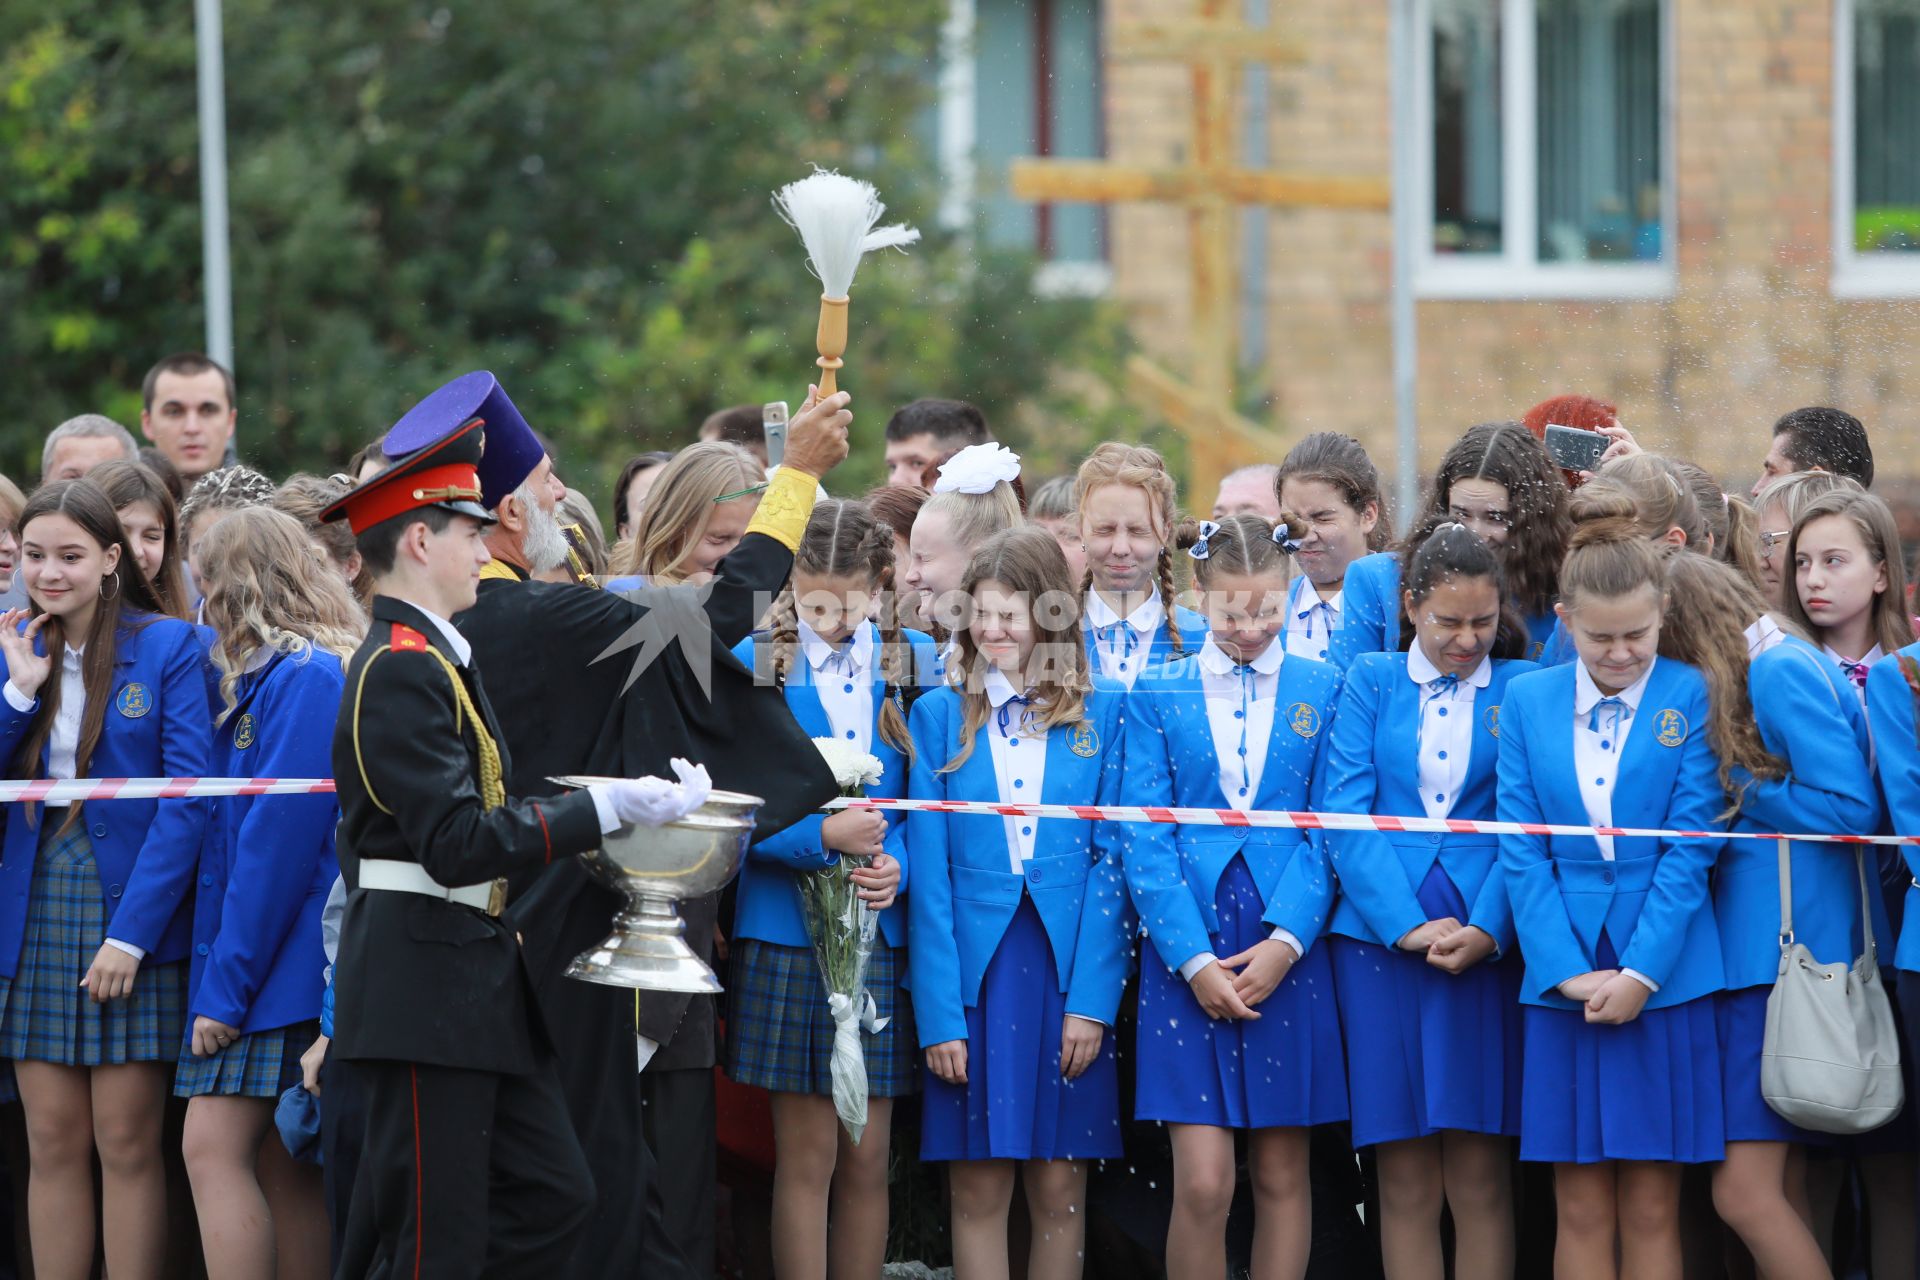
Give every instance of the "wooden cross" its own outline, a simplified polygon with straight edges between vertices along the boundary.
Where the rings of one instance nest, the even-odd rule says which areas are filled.
[[[1189,22],[1129,24],[1109,30],[1106,55],[1112,61],[1186,61],[1190,66],[1193,104],[1190,161],[1179,168],[1151,168],[1096,161],[1024,159],[1012,163],[1010,191],[1022,200],[1097,203],[1143,201],[1179,204],[1187,212],[1192,316],[1189,378],[1184,379],[1140,354],[1128,363],[1133,391],[1175,424],[1188,441],[1190,502],[1209,503],[1224,473],[1248,461],[1279,461],[1288,443],[1275,432],[1247,420],[1235,409],[1233,320],[1236,313],[1234,208],[1239,205],[1376,209],[1387,208],[1390,190],[1385,179],[1301,176],[1245,169],[1236,163],[1234,116],[1242,65],[1250,61],[1297,65],[1307,57],[1299,42],[1224,15],[1228,0],[1199,0],[1199,18]]]

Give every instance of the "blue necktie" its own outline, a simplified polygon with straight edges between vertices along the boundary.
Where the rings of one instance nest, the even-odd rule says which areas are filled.
[[[1107,625],[1098,629],[1097,634],[1110,651],[1116,651],[1118,656],[1122,661],[1131,657],[1137,642],[1136,634],[1132,626],[1124,619]]]
[[[1607,697],[1598,701],[1590,712],[1587,727],[1592,732],[1606,732],[1609,736],[1609,740],[1617,743],[1619,726],[1623,718],[1630,716],[1631,712],[1624,701],[1617,697]],[[1601,723],[1603,709],[1607,713],[1605,726]]]
[[[1324,620],[1330,639],[1331,633],[1332,606],[1329,602],[1316,599],[1315,603],[1297,612],[1297,618],[1306,624],[1305,638],[1309,640],[1313,639],[1313,630],[1314,614],[1319,613],[1324,614]]]
[[[1002,736],[1010,738],[1015,735],[1012,729],[1013,719],[1012,707],[1018,703],[1022,709],[1021,718],[1024,724],[1026,710],[1031,704],[1031,698],[1019,695],[1012,696],[998,708],[996,720],[998,729]]]
[[[1841,659],[1839,664],[1847,679],[1859,690],[1864,690],[1867,683],[1869,668],[1867,663]]]
[[[846,646],[831,650],[822,667],[822,671],[838,673],[850,680],[854,676],[855,670],[851,652],[851,641]]]
[[[1429,705],[1434,701],[1442,697],[1452,697],[1459,683],[1459,675],[1450,673],[1426,682],[1426,687],[1429,691],[1429,695],[1424,705]]]

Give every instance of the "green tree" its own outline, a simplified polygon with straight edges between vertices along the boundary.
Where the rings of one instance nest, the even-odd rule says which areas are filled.
[[[729,403],[800,397],[810,372],[817,291],[795,236],[770,209],[770,192],[818,163],[872,179],[900,216],[933,233],[936,177],[920,123],[930,100],[939,0],[818,0],[814,3],[535,0],[455,7],[387,0],[227,0],[225,18],[236,340],[244,455],[270,472],[333,467],[444,378],[475,366],[495,369],[533,423],[555,439],[571,481],[602,495],[619,460],[637,449],[684,444],[706,412]],[[14,409],[0,433],[0,468],[32,478],[42,433],[65,416],[93,409],[135,423],[140,373],[162,353],[199,346],[203,325],[191,7],[122,0],[9,0],[0,11],[0,342]],[[1026,260],[973,256],[963,243],[932,233],[921,247],[867,263],[855,287],[845,387],[856,395],[858,454],[838,489],[877,478],[880,429],[892,407],[922,393],[968,397],[1042,468],[1061,468],[1102,435],[1142,433],[1132,407],[1100,390],[1116,384],[1125,341],[1114,315],[1094,303],[1036,298]]]

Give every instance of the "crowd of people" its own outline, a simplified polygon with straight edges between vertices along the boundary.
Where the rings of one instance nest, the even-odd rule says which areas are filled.
[[[456,378],[331,474],[273,479],[234,461],[234,382],[205,356],[180,355],[147,376],[141,432],[86,414],[48,434],[37,487],[0,483],[4,747],[15,778],[337,777],[341,793],[11,804],[0,849],[0,1043],[25,1121],[26,1150],[11,1153],[37,1276],[162,1275],[168,1255],[167,1144],[179,1143],[210,1276],[713,1274],[715,1068],[772,1096],[772,1258],[781,1280],[878,1276],[886,1253],[894,1110],[912,1099],[920,1160],[941,1163],[958,1280],[1083,1273],[1091,1166],[1124,1159],[1141,1122],[1165,1126],[1174,1164],[1164,1266],[1180,1280],[1306,1275],[1330,1125],[1366,1162],[1379,1264],[1393,1279],[1524,1274],[1519,1198],[1548,1166],[1557,1275],[1679,1276],[1694,1258],[1771,1278],[1833,1274],[1837,1204],[1853,1204],[1878,1278],[1915,1274],[1914,1110],[1845,1139],[1794,1126],[1761,1095],[1761,1048],[1786,933],[1826,966],[1881,952],[1901,1036],[1920,1019],[1920,927],[1902,927],[1916,881],[1900,848],[1725,838],[1729,833],[1920,833],[1920,676],[1905,557],[1860,421],[1832,407],[1783,415],[1744,494],[1687,460],[1648,453],[1603,401],[1564,395],[1454,440],[1398,533],[1363,445],[1324,431],[1226,479],[1199,520],[1154,449],[1104,442],[1068,476],[1029,477],[972,404],[920,399],[885,422],[885,485],[856,498],[826,491],[848,447],[849,397],[811,394],[772,460],[757,405],[717,412],[688,446],[630,459],[602,519],[490,374]],[[564,855],[663,812],[632,783],[553,800],[553,776],[689,777],[767,798],[743,871],[727,899],[688,904],[688,939],[727,976],[724,1037],[710,997],[628,993],[563,979],[566,961],[604,934],[617,902]],[[829,1065],[835,1031],[801,904],[800,878],[842,860],[881,923],[867,977],[868,1128],[856,1143],[839,1123]],[[841,808],[802,738],[841,740],[876,757],[875,797],[1219,810],[1212,824]],[[683,592],[712,634],[640,671],[603,658]],[[1663,831],[1663,836],[1409,831],[1391,819],[1426,817]],[[1596,431],[1610,442],[1592,471],[1562,471],[1541,442],[1549,424]],[[1257,809],[1382,816],[1370,830],[1254,826],[1231,818]],[[1244,1178],[1254,1207],[1251,1243],[1230,1247],[1229,1213]]]

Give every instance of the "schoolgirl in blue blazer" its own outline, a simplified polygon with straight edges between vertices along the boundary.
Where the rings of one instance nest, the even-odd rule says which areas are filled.
[[[1876,772],[1892,832],[1907,834],[1920,833],[1920,643],[1902,648],[1870,670],[1866,685],[1866,706],[1871,730]],[[1901,974],[1895,985],[1907,1026],[1920,1026],[1920,845],[1904,844],[1898,847],[1909,876],[1894,963]]]
[[[1084,1236],[1086,1160],[1121,1155],[1116,1071],[1111,1031],[1128,970],[1132,929],[1113,823],[914,812],[908,818],[908,846],[915,868],[909,913],[915,1016],[929,1071],[923,1104],[922,1159],[950,1161],[955,1253],[1005,1268],[1007,1212],[1018,1160],[1033,1221],[1033,1274],[1077,1273]],[[1028,602],[1072,597],[1063,556],[1051,534],[1025,527],[994,536],[973,556],[963,582],[974,608],[945,688],[924,695],[910,711],[915,753],[908,790],[914,799],[1118,804],[1124,769],[1119,686],[1090,673],[1076,622],[1029,611]]]
[[[1572,648],[1560,639],[1554,606],[1557,579],[1568,537],[1568,496],[1565,482],[1540,443],[1518,422],[1495,422],[1470,428],[1449,448],[1434,474],[1427,507],[1415,527],[1428,530],[1443,522],[1460,522],[1486,541],[1500,558],[1509,602],[1526,627],[1528,641],[1521,657],[1551,665],[1572,660]],[[1338,655],[1400,649],[1400,576],[1405,557],[1356,561],[1347,590],[1350,620],[1358,634],[1340,642]]]
[[[1556,1246],[1563,1270],[1608,1265],[1618,1249],[1621,1274],[1671,1273],[1679,1269],[1679,1164],[1720,1159],[1724,1122],[1713,996],[1724,985],[1724,965],[1707,886],[1723,838],[1501,835],[1500,852],[1524,965],[1521,1159],[1554,1162],[1559,1218]],[[1665,596],[1666,559],[1623,515],[1579,526],[1560,578],[1562,622],[1578,651],[1577,662],[1515,678],[1501,707],[1498,817],[1504,821],[1716,831],[1724,827],[1727,802],[1709,733],[1717,714],[1700,671],[1657,654]],[[1634,1230],[1617,1230],[1619,1206],[1631,1204]]]
[[[319,1036],[326,961],[321,915],[338,870],[334,839],[340,809],[330,795],[231,796],[218,801],[199,863],[188,988],[189,1035],[182,1049],[173,1092],[188,1099],[183,1146],[205,1250],[270,1265],[277,1252],[311,1246],[324,1237],[325,1208],[317,1169],[296,1165],[281,1143],[261,1144],[283,1092],[302,1083],[302,1056]],[[197,549],[207,619],[218,636],[212,657],[222,676],[213,763],[220,777],[327,777],[344,687],[344,662],[361,643],[365,620],[344,580],[319,558],[298,521],[269,507],[232,512],[203,535]]]
[[[1177,515],[1175,485],[1159,454],[1150,448],[1111,442],[1099,446],[1082,464],[1076,476],[1076,500],[1088,570],[1084,594],[1083,637],[1092,670],[1130,689],[1142,671],[1197,650],[1206,632],[1206,617],[1175,602],[1171,544]]]
[[[753,847],[738,879],[727,1069],[733,1080],[771,1090],[778,1161],[774,1177],[775,1215],[786,1226],[772,1243],[780,1274],[826,1274],[831,1226],[835,1264],[860,1274],[877,1274],[884,1263],[888,1221],[886,1187],[892,1100],[914,1091],[913,1015],[904,994],[907,866],[904,816],[867,810],[809,817]],[[900,630],[893,620],[894,536],[862,503],[829,499],[815,506],[798,548],[790,589],[774,607],[772,631],[745,639],[734,653],[762,679],[782,685],[789,711],[813,739],[833,739],[876,758],[882,769],[871,795],[903,797],[913,748],[902,706],[917,677],[931,679],[938,668],[937,646],[926,633]],[[865,978],[874,1003],[862,1038],[869,1092],[867,1129],[857,1144],[844,1132],[834,1106],[830,1054],[835,1029],[802,909],[801,878],[826,869],[847,854],[874,858],[849,876],[879,913],[879,930]],[[867,618],[877,609],[889,621],[885,630]]]
[[[1311,1202],[1305,1193],[1309,1127],[1346,1118],[1347,1100],[1337,1013],[1326,949],[1310,950],[1331,902],[1331,879],[1318,852],[1320,833],[1276,828],[1138,823],[1125,826],[1127,880],[1150,947],[1143,952],[1138,1014],[1136,1118],[1170,1125],[1176,1174],[1167,1252],[1169,1275],[1179,1280],[1224,1274],[1226,1202],[1195,1189],[1233,1184],[1236,1130],[1249,1130],[1259,1237],[1273,1251],[1254,1264],[1265,1275],[1302,1273],[1311,1239]],[[1245,513],[1182,533],[1209,616],[1210,634],[1197,655],[1143,674],[1129,698],[1125,731],[1129,804],[1247,810],[1304,810],[1313,796],[1340,678],[1332,665],[1290,654],[1282,637],[1290,565],[1271,521]]]
[[[1870,774],[1865,717],[1850,687],[1802,637],[1793,634],[1747,661],[1747,629],[1764,604],[1752,582],[1728,565],[1695,553],[1675,556],[1668,573],[1669,605],[1661,652],[1696,664],[1707,678],[1717,718],[1726,703],[1740,732],[1720,745],[1722,783],[1738,803],[1734,831],[1873,832],[1883,820],[1877,792],[1859,781]],[[1768,998],[1780,968],[1782,930],[1778,841],[1729,840],[1715,868],[1712,891],[1727,985],[1718,1000],[1727,1156],[1714,1172],[1714,1198],[1722,1217],[1742,1238],[1762,1275],[1820,1274],[1827,1266],[1820,1246],[1795,1206],[1807,1203],[1804,1160],[1793,1144],[1826,1140],[1793,1127],[1772,1111],[1761,1095],[1760,1070]],[[1855,847],[1797,841],[1790,849],[1794,936],[1821,963],[1853,963],[1863,945],[1861,904],[1877,876],[1865,875]],[[1877,891],[1870,895],[1877,937],[1891,938]]]
[[[1292,558],[1296,571],[1285,607],[1284,642],[1288,654],[1341,665],[1343,654],[1350,656],[1364,640],[1342,641],[1350,613],[1346,590],[1346,573],[1370,551],[1382,551],[1391,537],[1378,473],[1359,440],[1337,432],[1315,432],[1304,437],[1289,450],[1276,471],[1275,490],[1288,539],[1298,547]]]
[[[1403,1266],[1421,1258],[1432,1273],[1444,1270],[1439,1208],[1450,1201],[1455,1227],[1455,1271],[1462,1275],[1511,1274],[1513,1233],[1509,1139],[1519,1133],[1520,1069],[1519,962],[1496,836],[1367,830],[1327,832],[1326,843],[1340,884],[1329,943],[1346,1043],[1354,1145],[1379,1147],[1383,1253]],[[1416,633],[1407,651],[1359,655],[1349,669],[1330,737],[1322,804],[1328,811],[1485,820],[1494,816],[1502,714],[1510,680],[1538,668],[1510,656],[1522,647],[1518,621],[1503,600],[1501,565],[1493,547],[1461,523],[1436,526],[1412,553],[1405,606]]]
[[[111,1270],[137,1275],[164,1249],[165,1219],[160,1153],[162,1098],[184,1027],[181,961],[188,950],[190,886],[206,828],[206,801],[185,798],[11,807],[0,852],[0,1056],[11,1058],[30,1130],[94,1133],[107,1193],[126,1209],[109,1219],[104,1251]],[[188,624],[161,616],[105,492],[85,479],[44,485],[27,503],[19,522],[25,584],[37,618],[17,609],[0,620],[8,680],[0,707],[0,748],[16,775],[36,778],[202,776],[207,768],[210,732],[202,651]],[[30,1221],[36,1269],[43,1274],[84,1274],[94,1253],[92,1153],[85,1144],[37,1144],[31,1168]],[[94,1087],[93,1068],[115,1069],[114,1088]]]

